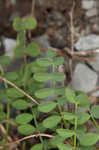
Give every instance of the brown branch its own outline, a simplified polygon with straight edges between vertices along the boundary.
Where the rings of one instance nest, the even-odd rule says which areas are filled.
[[[82,55],[76,55],[76,52],[71,53],[73,52],[68,48],[66,47],[64,48],[65,52],[63,52],[63,51],[56,48],[53,48],[52,46],[52,50],[56,51],[57,55],[64,57],[68,56],[68,55],[72,56],[72,59],[77,60],[81,60],[90,62],[94,62],[97,60],[94,58],[89,58]],[[47,48],[40,48],[40,50],[45,52],[46,50],[47,52]],[[80,53],[80,52],[79,51],[79,53]]]
[[[36,101],[36,100],[31,97],[33,96],[31,96],[27,93],[18,87],[13,83],[5,78],[0,76],[0,80],[4,81],[5,82],[15,88],[20,92],[30,99],[35,103],[38,105],[40,104]]]
[[[35,0],[32,0],[32,5],[31,12],[31,16],[34,17],[35,15]]]
[[[74,51],[74,35],[75,31],[74,30],[73,17],[74,12],[75,2],[73,0],[73,4],[70,12],[69,11],[70,20],[70,24],[71,38],[71,43],[72,49],[71,47],[72,54]],[[73,89],[73,84],[72,73],[73,75],[72,70],[72,65],[73,61],[72,56],[69,60],[70,73],[72,81],[72,87]]]
[[[98,54],[99,53],[99,49],[93,50],[87,50],[86,52],[82,50],[83,51],[77,52],[79,51],[71,51],[69,48],[65,47],[64,49],[69,55],[74,56],[90,56],[94,54]]]
[[[13,144],[17,144],[18,142],[18,144],[23,141],[28,139],[40,136],[44,137],[53,138],[54,136],[47,134],[39,133],[41,134],[38,134],[27,136],[23,138],[17,140],[13,142],[8,143],[3,146],[0,146],[0,149],[2,149],[6,146],[9,146]]]
[[[2,124],[0,124],[0,129],[4,137],[6,135],[6,131]],[[9,135],[8,137],[8,141],[11,142],[12,142],[12,139]]]

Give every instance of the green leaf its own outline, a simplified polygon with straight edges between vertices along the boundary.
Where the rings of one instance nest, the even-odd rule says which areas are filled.
[[[98,119],[99,119],[99,105],[95,105],[91,108],[91,112],[94,117]]]
[[[39,66],[43,67],[47,67],[51,65],[53,63],[51,59],[47,58],[38,58],[36,61]]]
[[[11,60],[10,56],[0,56],[0,63],[1,65],[6,64],[10,64],[11,62]]]
[[[66,88],[65,91],[66,97],[69,102],[74,103],[76,102],[75,97],[75,92],[70,89],[71,88]]]
[[[52,79],[56,81],[60,82],[64,81],[65,77],[65,75],[58,72],[56,72],[52,74]]]
[[[51,74],[47,73],[35,73],[37,74],[33,74],[35,75],[33,76],[35,80],[39,81],[40,82],[45,82],[51,79]]]
[[[43,149],[43,145],[41,144],[37,144],[33,146],[29,149],[32,150],[42,150]]]
[[[56,107],[57,103],[53,102],[47,102],[40,104],[38,107],[38,111],[46,113],[51,111]]]
[[[46,67],[42,67],[37,64],[37,62],[32,62],[30,65],[30,69],[32,73],[35,73],[44,72],[48,69]]]
[[[83,93],[81,94],[77,96],[76,95],[76,99],[80,107],[89,108],[90,104],[90,100],[89,102],[87,94]]]
[[[62,112],[62,115],[65,120],[72,120],[76,117],[75,116],[73,113],[66,112]]]
[[[24,45],[24,44],[26,40],[26,35],[24,34],[27,34],[23,31],[19,32],[17,36],[18,44],[19,45]]]
[[[49,88],[42,88],[44,89],[37,90],[35,93],[35,95],[36,97],[41,99],[46,98],[50,96],[54,93],[53,89]]]
[[[26,19],[25,24],[25,28],[31,30],[35,29],[37,26],[37,22],[35,18],[28,16]]]
[[[50,138],[49,142],[52,148],[57,148],[59,144],[64,143],[65,138],[63,137],[61,137],[57,135],[58,136],[54,136],[51,140]]]
[[[64,62],[64,61],[63,57],[58,57],[54,58],[54,64],[58,65],[62,65]]]
[[[77,115],[78,120],[78,124],[80,124],[80,125],[85,123],[86,122],[90,119],[90,115],[88,113],[84,112],[77,112],[76,117]]]
[[[24,100],[19,99],[15,101],[12,103],[12,106],[19,110],[24,110],[28,108],[29,106],[29,104]]]
[[[24,85],[25,87],[29,81],[31,77],[31,73],[30,66],[27,64],[24,69],[24,73],[23,76],[22,81]]]
[[[26,50],[26,52],[29,56],[34,57],[38,56],[40,52],[40,48],[39,47],[36,43],[32,42],[28,44]]]
[[[24,135],[29,135],[34,133],[35,131],[35,130],[34,126],[33,126],[29,124],[23,124],[25,125],[20,125],[18,128],[19,133],[23,134]]]
[[[77,123],[80,125],[84,124],[86,122],[90,119],[90,115],[88,113],[84,112],[78,112],[74,114],[75,116],[76,118],[77,116]],[[73,120],[70,122],[74,124],[74,120]]]
[[[66,98],[63,96],[64,97],[57,98],[58,103],[62,106],[64,106],[67,102]]]
[[[91,147],[86,146],[85,148],[85,146],[81,146],[78,150],[96,150],[96,148],[91,146]]]
[[[56,51],[52,50],[54,49],[48,48],[47,52],[46,50],[46,55],[50,58],[52,58],[56,56],[56,54],[57,56]]]
[[[25,48],[24,45],[17,45],[15,49],[14,50],[14,54],[16,58],[20,58],[24,57]]]
[[[42,122],[38,124],[38,131],[42,133],[46,131],[46,128],[44,127]]]
[[[17,72],[7,72],[5,75],[5,77],[7,80],[14,81],[17,79],[19,78],[17,77],[19,77]]]
[[[71,147],[66,144],[61,143],[61,144],[58,145],[59,150],[72,150],[72,147]]]
[[[23,23],[21,18],[20,17],[16,17],[14,20],[13,25],[14,30],[17,31],[21,31],[25,29],[25,27]]]
[[[75,136],[75,132],[71,130],[67,129],[57,129],[56,131],[59,135],[60,136],[65,138],[66,139],[73,136],[74,134]]]
[[[60,86],[57,86],[55,90],[54,91],[56,95],[64,95],[65,94],[65,90],[64,87]]]
[[[1,90],[0,91],[0,102],[5,103],[3,102],[7,101],[8,98],[6,92],[3,90],[5,89]]]
[[[18,89],[13,88],[9,88],[7,91],[7,96],[13,98],[19,98],[24,97],[24,94],[17,90]]]
[[[4,121],[2,120],[6,119],[6,113],[4,112],[0,112],[0,121]]]
[[[54,115],[49,117],[43,121],[43,126],[46,128],[50,128],[51,129],[55,127],[60,123],[61,119],[61,117],[59,116]]]
[[[96,143],[99,139],[99,134],[93,133],[87,133],[85,134],[79,138],[80,142],[81,145],[86,146],[90,146],[94,144],[96,144]]]
[[[81,132],[86,132],[87,131],[87,127],[84,125],[79,125],[77,129],[78,130],[83,131]]]
[[[33,118],[33,115],[32,115],[28,113],[24,113],[19,115],[16,117],[16,122],[19,124],[26,124],[30,122]]]

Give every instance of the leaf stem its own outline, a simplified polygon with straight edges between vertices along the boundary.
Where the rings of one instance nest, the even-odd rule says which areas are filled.
[[[11,119],[10,118],[10,103],[8,99],[7,108],[7,120]],[[7,143],[8,137],[9,127],[9,123],[7,123],[6,126],[6,136],[5,139]]]
[[[38,128],[38,123],[36,119],[34,112],[33,114],[34,118],[34,122],[37,130],[40,135],[40,132]],[[39,136],[39,138],[44,148],[44,150],[47,150],[45,144],[44,146],[44,142],[42,136]]]
[[[58,102],[57,100],[58,96],[56,94],[56,99],[58,108],[60,113],[61,114],[64,125],[66,128],[69,128],[68,125],[64,119],[62,115],[62,110],[61,106]],[[53,88],[56,89],[56,82],[53,78]],[[52,66],[53,68],[53,73],[55,73],[55,66],[54,62]]]
[[[77,136],[75,132],[74,139],[74,150],[76,149],[77,140]],[[77,124],[78,118],[76,116],[75,121],[74,129],[76,132],[77,128]],[[77,113],[77,109],[78,105],[76,102],[75,107],[75,113]]]
[[[91,113],[91,117],[97,129],[99,130],[99,126],[95,119],[93,115]]]

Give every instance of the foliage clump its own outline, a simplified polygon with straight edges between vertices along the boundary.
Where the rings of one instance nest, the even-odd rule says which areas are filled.
[[[11,109],[14,108],[20,112],[13,120],[14,123],[17,124],[17,131],[21,134],[25,136],[35,135],[39,137],[39,143],[37,139],[37,143],[32,145],[31,146],[30,150],[43,150],[41,149],[47,150],[55,148],[61,150],[94,150],[93,146],[99,139],[99,133],[93,133],[88,131],[86,124],[91,118],[99,130],[99,126],[95,120],[99,118],[99,106],[95,105],[90,108],[90,103],[87,96],[84,92],[78,91],[73,91],[72,89],[62,86],[58,86],[57,82],[58,83],[63,83],[66,77],[64,73],[60,73],[57,69],[59,66],[64,64],[64,58],[57,55],[56,51],[49,47],[46,52],[46,58],[40,58],[40,48],[37,44],[33,42],[27,43],[26,34],[29,30],[35,29],[37,25],[37,21],[31,17],[27,17],[25,21],[18,17],[14,21],[13,25],[14,29],[18,32],[17,39],[18,40],[16,48],[14,50],[14,54],[16,58],[24,58],[24,62],[21,66],[20,71],[13,70],[13,71],[5,73],[3,69],[2,65],[11,63],[10,57],[6,56],[0,56],[0,80],[4,81],[5,89],[0,91],[0,96],[1,104],[3,99],[6,99],[7,105],[7,113],[5,113],[4,108],[2,104],[0,106],[0,120],[3,125],[5,119],[6,120],[13,121],[10,117]],[[0,146],[6,146],[7,141],[10,127],[9,123],[6,123],[6,136],[5,140],[0,141]],[[45,88],[45,83],[51,80],[53,81],[53,87]],[[38,58],[28,63],[28,57],[32,58],[36,57]],[[72,105],[74,109],[69,111],[68,107],[68,103]],[[48,102],[46,99],[54,95],[54,101],[49,100]],[[85,112],[79,110],[80,107],[89,110]],[[48,72],[48,68],[53,71]],[[48,138],[42,138],[44,136],[50,137]]]

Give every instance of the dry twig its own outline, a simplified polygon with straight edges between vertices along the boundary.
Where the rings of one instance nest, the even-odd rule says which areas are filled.
[[[2,149],[6,146],[9,146],[13,144],[18,144],[23,141],[28,139],[40,136],[44,137],[53,138],[54,136],[47,134],[42,133],[38,134],[27,136],[23,138],[17,140],[13,142],[8,143],[3,146],[0,146],[0,149],[4,150]]]
[[[5,78],[0,76],[0,80],[4,81],[5,82],[15,88],[20,92],[30,99],[35,103],[38,105],[40,104],[36,101],[36,100],[31,97],[33,96],[31,96],[27,93],[18,87],[13,83]]]

